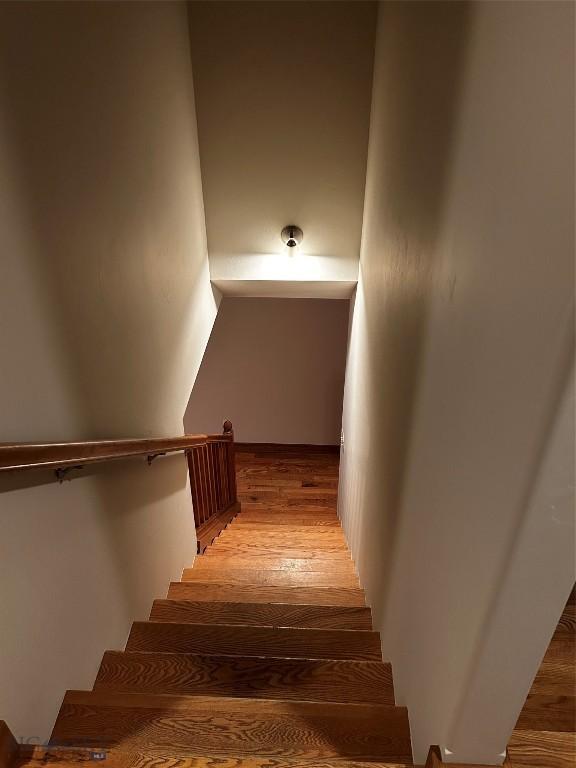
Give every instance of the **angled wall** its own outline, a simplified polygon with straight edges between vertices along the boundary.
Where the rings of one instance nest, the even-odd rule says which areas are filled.
[[[573,441],[569,376],[573,358],[574,224],[574,6],[570,3],[381,3],[379,12],[360,274],[352,321],[345,390],[340,513],[383,640],[384,655],[393,661],[398,702],[409,706],[415,761],[423,763],[429,744],[441,744],[445,761],[497,764],[574,580],[573,468],[569,449]]]
[[[185,415],[185,427],[188,432],[194,424],[203,432],[218,432],[225,418],[233,420],[236,440],[244,442],[298,443],[338,445],[340,440],[342,404],[349,310],[349,302],[336,300],[247,298],[224,297]]]
[[[216,314],[216,299],[209,282],[186,8],[177,3],[1,3],[0,8],[0,152],[2,278],[0,282],[0,439],[4,441],[40,441],[181,434],[184,409]],[[46,740],[66,688],[90,688],[103,650],[123,646],[132,619],[146,618],[153,598],[164,595],[166,586],[195,556],[195,536],[185,460],[180,456],[158,460],[149,469],[143,461],[121,462],[58,485],[50,473],[0,477],[0,624],[3,630],[0,663],[0,713],[21,740]]]

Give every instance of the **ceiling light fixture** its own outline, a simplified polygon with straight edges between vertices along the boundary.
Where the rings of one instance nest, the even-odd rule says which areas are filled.
[[[303,236],[303,232],[298,226],[294,225],[288,225],[282,230],[281,234],[281,238],[285,245],[292,248],[298,245],[302,242]]]

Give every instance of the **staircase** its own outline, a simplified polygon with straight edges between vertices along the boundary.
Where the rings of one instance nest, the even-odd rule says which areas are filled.
[[[48,748],[33,748],[15,761],[18,768],[35,768],[55,761],[71,765],[102,759],[107,768],[158,765],[185,767],[256,768],[376,764],[395,767],[413,765],[406,708],[395,706],[392,669],[382,660],[379,635],[373,631],[371,619],[336,512],[338,456],[333,452],[239,448],[237,455],[238,494],[243,510],[168,591],[167,598],[154,601],[149,620],[134,622],[124,651],[106,651],[92,691],[67,691]]]

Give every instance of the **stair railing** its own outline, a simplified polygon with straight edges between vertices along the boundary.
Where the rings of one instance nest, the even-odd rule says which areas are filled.
[[[203,552],[205,548],[220,532],[239,510],[240,506],[237,499],[235,461],[235,449],[233,427],[231,421],[224,421],[223,435],[208,435],[205,442],[191,446],[187,451],[188,462],[199,553]]]
[[[0,473],[34,470],[52,470],[59,482],[74,477],[75,472],[90,464],[140,457],[146,458],[149,465],[159,456],[182,451],[187,455],[195,524],[197,529],[198,551],[202,552],[240,509],[236,492],[234,429],[230,421],[225,421],[222,434],[202,435],[188,435],[172,438],[153,438],[50,443],[0,443]]]

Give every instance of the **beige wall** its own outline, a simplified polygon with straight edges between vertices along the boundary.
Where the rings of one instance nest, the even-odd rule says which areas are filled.
[[[214,279],[238,283],[242,281],[280,280],[355,281],[357,277],[365,173],[374,39],[375,3],[336,0],[320,2],[190,2],[190,25],[211,271]],[[279,236],[283,227],[294,222],[304,230],[304,240],[299,259],[281,259],[284,250]]]
[[[568,378],[573,352],[574,157],[573,152],[573,6],[568,3],[382,3],[379,15],[360,276],[353,316],[345,392],[340,511],[382,637],[384,654],[393,661],[398,701],[409,706],[416,762],[423,762],[429,743],[440,743],[449,762],[497,763],[574,579],[572,427]]]
[[[1,3],[0,10],[0,153],[2,277],[0,281],[0,440],[10,441],[181,434],[183,414],[217,309],[208,272],[186,8],[177,3]],[[195,536],[185,462],[182,456],[158,460],[149,469],[143,461],[125,462],[59,485],[46,475],[0,479],[0,625],[2,629],[0,664],[0,714],[21,738],[46,738],[66,687],[90,687],[103,650],[123,646],[131,619],[145,618],[153,598],[164,594],[167,585],[194,558]]]
[[[225,417],[233,421],[238,441],[321,444],[338,444],[340,438],[349,302],[340,300],[237,298],[224,297],[190,400],[185,418],[186,428],[197,425],[204,431],[214,432],[219,430]]]

